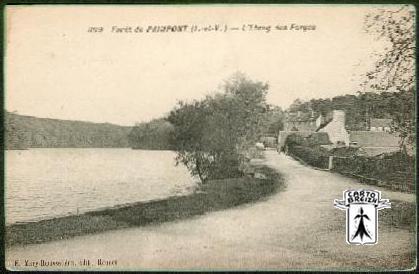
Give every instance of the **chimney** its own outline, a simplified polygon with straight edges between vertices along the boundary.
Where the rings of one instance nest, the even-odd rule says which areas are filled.
[[[342,110],[333,110],[333,115],[332,113],[333,120],[334,122],[340,124],[344,129],[345,127],[345,112]]]

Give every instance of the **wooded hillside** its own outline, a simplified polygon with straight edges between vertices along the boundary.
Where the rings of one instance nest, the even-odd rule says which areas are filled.
[[[129,147],[128,135],[132,127],[122,126],[106,123],[97,123],[78,121],[64,120],[32,117],[5,112],[4,122],[5,132],[5,145],[6,149],[43,148],[76,148],[95,147],[99,148],[106,147]]]

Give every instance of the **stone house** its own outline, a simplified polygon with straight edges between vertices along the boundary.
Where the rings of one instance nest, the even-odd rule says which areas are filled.
[[[284,131],[280,131],[278,137],[278,149],[282,149],[285,143],[286,138],[291,134],[294,133],[306,138],[316,133],[324,133],[328,134],[328,139],[331,145],[335,146],[340,144],[345,145],[349,145],[349,135],[345,128],[345,112],[341,110],[335,110],[327,117],[323,117],[320,113],[316,116],[315,112],[303,113],[299,112],[295,113],[291,113],[287,115],[284,125]]]
[[[318,126],[316,125],[317,123],[315,116],[315,114],[313,111],[306,113],[299,111],[297,112],[286,113],[286,121],[284,125],[284,131],[315,131]]]
[[[286,139],[292,133],[297,134],[307,140],[314,140],[314,143],[328,149],[333,149],[339,147],[351,147],[358,148],[363,155],[373,156],[388,152],[393,152],[399,150],[399,137],[389,132],[390,130],[389,126],[392,120],[388,119],[371,119],[371,131],[351,131],[346,128],[345,113],[343,110],[333,110],[326,118],[319,114],[316,119],[313,112],[304,114],[299,114],[292,116],[288,116],[285,122],[285,130],[279,132],[278,139],[278,150],[283,150]],[[326,133],[328,138],[324,137]]]
[[[320,126],[316,131],[317,132],[324,132],[328,134],[329,135],[329,139],[335,146],[340,145],[349,146],[350,141],[349,134],[345,127],[345,112],[342,110],[333,110],[332,113],[332,118],[327,122]]]

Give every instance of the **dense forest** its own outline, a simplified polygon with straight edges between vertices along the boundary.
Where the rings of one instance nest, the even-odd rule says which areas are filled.
[[[38,118],[30,116],[26,116],[8,112],[5,112],[4,122],[5,132],[5,149],[45,148],[62,148],[66,147],[70,148],[99,147],[97,148],[108,147],[129,147],[128,137],[131,127],[122,126],[105,123],[97,123],[77,121],[64,120],[44,118]]]
[[[134,126],[128,136],[129,143],[132,148],[137,149],[166,150],[173,150],[175,146],[173,146],[175,135],[174,126],[168,121],[168,117],[165,117],[152,120],[148,122],[139,123]],[[261,133],[265,136],[277,136],[279,130],[282,130],[283,126],[283,119],[284,115],[282,109],[276,106],[271,105],[267,105],[266,111],[261,118]]]
[[[309,101],[302,101],[297,98],[288,110],[293,112],[298,111],[308,112],[312,110],[317,113],[321,114],[325,116],[334,109],[344,110],[346,113],[346,124],[349,130],[366,130],[369,126],[369,122],[370,118],[384,118],[395,119],[400,112],[407,113],[411,113],[413,118],[414,102],[414,93],[405,91],[407,92],[385,92],[377,93],[373,92],[359,93],[356,95],[349,95],[337,96],[330,99],[313,99]],[[402,110],[401,108],[407,108]]]
[[[139,123],[134,126],[128,136],[129,143],[132,148],[137,149],[167,150],[171,150],[170,140],[173,136],[173,126],[169,122],[162,118],[156,119],[146,123]]]
[[[138,149],[149,149],[168,150],[173,149],[174,126],[165,118],[155,119],[149,122],[137,124],[133,127],[120,126],[107,123],[96,123],[33,117],[5,112],[5,149],[39,148],[46,147],[130,147]],[[353,130],[365,130],[368,126],[369,118],[397,118],[398,113],[413,113],[414,107],[411,92],[386,92],[378,93],[368,92],[355,95],[336,96],[330,99],[312,99],[308,101],[297,100],[289,107],[288,111],[299,111],[308,112],[312,110],[325,116],[334,109],[345,110],[347,128]],[[262,135],[275,136],[283,128],[284,112],[278,107],[268,105],[261,118]],[[411,108],[404,110],[400,108]]]
[[[149,121],[151,122],[138,123],[133,127],[120,126],[107,123],[97,123],[33,117],[6,112],[4,121],[5,131],[5,149],[12,149],[41,148],[62,148],[66,147],[70,148],[103,147],[131,147],[135,149],[164,150],[171,150],[174,136],[174,126],[164,118],[160,118]],[[277,108],[271,108],[265,115],[265,134],[270,135],[274,135],[282,125],[282,111]]]

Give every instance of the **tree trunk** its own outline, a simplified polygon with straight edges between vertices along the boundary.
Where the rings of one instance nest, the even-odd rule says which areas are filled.
[[[206,181],[207,180],[203,178],[201,168],[200,161],[199,157],[196,161],[196,167],[198,175],[199,178],[202,184],[204,184]]]

